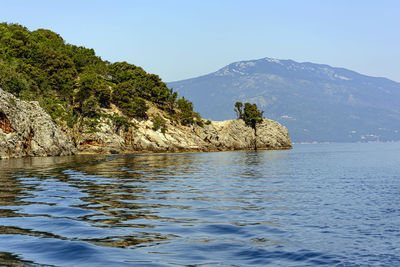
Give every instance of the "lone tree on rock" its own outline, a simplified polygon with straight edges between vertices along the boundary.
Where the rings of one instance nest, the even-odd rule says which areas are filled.
[[[257,146],[256,142],[257,136],[257,123],[261,123],[263,120],[263,115],[264,111],[259,110],[256,104],[245,103],[243,109],[243,103],[241,102],[236,102],[235,105],[234,111],[235,111],[238,117],[238,119],[243,119],[246,125],[251,126],[249,127],[253,128],[255,134],[254,149],[257,150]]]
[[[234,110],[237,115],[238,119],[241,119],[243,115],[243,103],[241,102],[237,102],[236,101]]]

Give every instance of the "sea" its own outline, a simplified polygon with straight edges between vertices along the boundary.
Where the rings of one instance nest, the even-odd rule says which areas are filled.
[[[7,266],[322,266],[400,266],[400,143],[305,144],[296,144],[292,150],[272,151],[249,151],[170,154],[96,155],[81,155],[70,157],[52,157],[0,160],[0,266]]]

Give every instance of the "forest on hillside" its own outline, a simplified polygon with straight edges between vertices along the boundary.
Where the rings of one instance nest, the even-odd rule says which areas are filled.
[[[111,63],[102,59],[91,49],[66,43],[60,35],[47,29],[29,30],[25,27],[17,24],[0,23],[0,87],[23,100],[36,100],[51,116],[59,124],[72,127],[78,123],[83,123],[89,126],[95,125],[98,118],[104,115],[104,111],[115,105],[126,117],[115,115],[112,119],[120,122],[129,118],[135,118],[148,119],[147,112],[149,105],[154,105],[167,113],[172,121],[186,125],[196,122],[201,123],[200,115],[194,112],[192,103],[184,98],[178,98],[177,93],[167,87],[158,75],[148,73],[140,67],[126,62],[119,62]]]

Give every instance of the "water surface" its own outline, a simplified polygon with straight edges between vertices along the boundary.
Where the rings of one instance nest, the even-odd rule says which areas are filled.
[[[97,266],[179,266],[186,265],[215,266],[247,266],[251,265],[310,266],[320,265],[339,266],[400,266],[400,143],[297,145],[291,151],[231,152],[180,154],[161,154],[43,158],[0,160],[0,264],[14,265]]]

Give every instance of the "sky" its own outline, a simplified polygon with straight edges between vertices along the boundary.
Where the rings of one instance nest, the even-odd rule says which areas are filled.
[[[32,30],[45,28],[59,33],[67,43],[93,48],[100,57],[111,62],[126,61],[142,67],[148,72],[157,74],[166,82],[196,77],[213,72],[233,62],[267,57],[317,63],[346,68],[368,75],[388,78],[400,82],[400,0],[282,0],[278,1],[260,0],[87,0],[34,0],[0,0],[0,21],[21,24]]]

